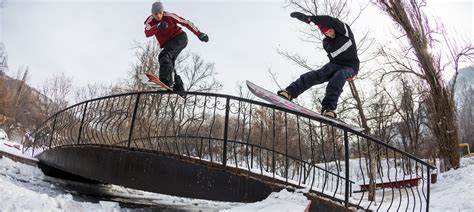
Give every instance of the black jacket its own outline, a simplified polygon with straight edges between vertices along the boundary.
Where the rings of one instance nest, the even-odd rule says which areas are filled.
[[[338,19],[333,17],[324,15],[325,16],[310,16],[310,21],[316,24],[332,28],[335,30],[336,35],[334,39],[327,37],[323,39],[323,47],[328,54],[331,63],[352,67],[356,73],[359,71],[359,66],[360,62],[358,58],[357,51],[356,43],[352,32],[349,26]]]

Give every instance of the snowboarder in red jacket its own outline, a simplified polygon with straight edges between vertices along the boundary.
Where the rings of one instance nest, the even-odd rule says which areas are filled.
[[[177,57],[180,53],[187,45],[188,39],[186,34],[178,24],[186,27],[198,37],[202,42],[208,42],[209,38],[208,35],[202,32],[191,22],[173,13],[164,11],[164,8],[162,2],[153,2],[151,10],[151,15],[145,20],[145,33],[146,37],[155,36],[162,50],[158,57],[159,61],[159,80],[161,81],[170,87],[172,87],[174,91],[184,91],[184,86],[180,77],[176,72],[174,68]],[[173,78],[173,72],[174,74],[174,81]]]
[[[302,75],[285,89],[277,92],[278,95],[291,101],[305,91],[314,85],[328,82],[324,99],[322,101],[322,107],[321,114],[333,118],[337,116],[335,112],[340,94],[342,93],[345,82],[355,76],[359,70],[359,63],[356,44],[351,28],[346,24],[342,22],[338,19],[330,16],[324,15],[308,16],[299,12],[293,12],[290,16],[308,24],[312,22],[318,26],[321,32],[325,37],[323,40],[323,47],[326,52],[330,62],[317,70],[310,71]]]

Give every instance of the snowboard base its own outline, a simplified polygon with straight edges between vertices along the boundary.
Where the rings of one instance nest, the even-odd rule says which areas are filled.
[[[308,109],[290,101],[283,98],[274,93],[263,88],[247,80],[246,82],[247,86],[252,93],[258,97],[274,105],[305,114],[314,117],[328,121],[340,126],[343,126],[359,132],[361,132],[366,129],[350,125],[342,121],[325,116]]]

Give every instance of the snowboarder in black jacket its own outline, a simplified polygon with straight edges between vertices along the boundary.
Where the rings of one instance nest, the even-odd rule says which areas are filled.
[[[325,37],[323,40],[323,47],[330,61],[318,70],[308,72],[302,75],[285,89],[277,92],[278,95],[289,100],[296,98],[302,93],[314,85],[328,82],[325,96],[322,102],[322,114],[329,117],[336,118],[335,112],[340,94],[342,93],[345,82],[355,76],[359,70],[359,60],[357,54],[357,49],[353,34],[349,26],[338,19],[327,15],[308,16],[299,12],[293,12],[290,16],[308,24],[312,22],[318,26],[321,32]]]

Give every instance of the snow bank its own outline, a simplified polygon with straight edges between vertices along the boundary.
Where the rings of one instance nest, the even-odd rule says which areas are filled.
[[[44,175],[38,168],[15,162],[5,157],[0,159],[0,211],[10,211],[14,212],[33,211],[105,211],[109,212],[116,211],[120,211],[119,203],[103,201],[96,203],[81,202],[73,200],[73,196],[69,194],[46,191],[43,187],[48,187],[47,182],[43,182]],[[55,188],[54,184],[49,183],[49,188]]]
[[[452,170],[438,175],[438,179],[436,184],[432,184],[431,189],[430,207],[431,211],[437,211],[441,212],[448,211],[474,211],[474,157],[469,158],[461,158],[461,167],[456,170]]]
[[[235,207],[229,210],[225,210],[223,211],[236,212],[245,212],[250,211],[255,212],[264,212],[287,211],[298,211],[303,212],[305,208],[310,202],[302,193],[296,193],[290,192],[284,189],[284,190],[270,194],[268,198],[262,201],[254,203],[250,203],[246,205]]]
[[[74,201],[72,195],[68,194],[60,195],[52,197],[46,194],[33,191],[26,188],[20,187],[4,179],[0,178],[0,193],[2,194],[0,198],[0,211],[119,211],[120,209],[117,203],[100,201],[100,204]]]

